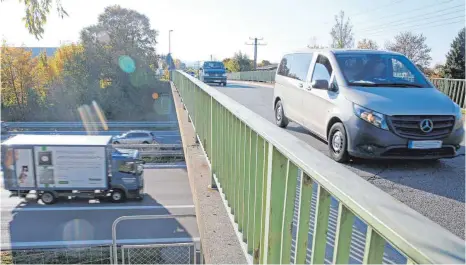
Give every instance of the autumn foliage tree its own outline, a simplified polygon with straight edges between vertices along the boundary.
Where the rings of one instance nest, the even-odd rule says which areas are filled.
[[[46,68],[40,58],[32,58],[32,52],[23,48],[9,47],[4,44],[1,49],[1,99],[2,107],[7,107],[13,119],[23,120],[31,113],[34,106],[43,102],[45,95],[45,86],[48,81],[46,77]]]

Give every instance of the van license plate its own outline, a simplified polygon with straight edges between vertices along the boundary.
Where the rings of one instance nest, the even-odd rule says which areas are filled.
[[[430,149],[441,148],[442,144],[442,141],[438,140],[427,140],[423,141],[409,141],[408,146],[408,148],[413,149]]]

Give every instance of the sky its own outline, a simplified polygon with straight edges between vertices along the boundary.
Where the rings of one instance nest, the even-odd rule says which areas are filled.
[[[129,8],[144,14],[150,19],[152,27],[159,32],[157,52],[167,54],[168,48],[169,30],[174,30],[171,34],[171,48],[173,56],[187,62],[210,59],[211,54],[214,59],[221,59],[232,57],[235,52],[241,51],[253,58],[253,46],[246,45],[250,37],[264,38],[260,42],[266,44],[258,47],[258,61],[267,60],[278,63],[283,53],[303,48],[312,43],[327,46],[331,43],[330,31],[334,23],[334,16],[342,10],[350,19],[353,26],[355,42],[364,38],[374,39],[382,49],[386,42],[393,40],[395,35],[401,31],[411,31],[417,34],[422,33],[427,38],[426,43],[431,49],[432,65],[443,62],[453,40],[465,23],[465,0],[328,0],[324,1],[312,0],[163,0],[62,0],[62,4],[70,16],[60,19],[54,9],[48,19],[43,37],[39,41],[29,34],[21,19],[24,15],[24,6],[16,0],[5,0],[0,2],[0,37],[11,45],[37,47],[56,47],[65,42],[75,42],[79,40],[79,33],[82,28],[96,23],[99,14],[103,12],[106,6],[117,4],[125,8]]]

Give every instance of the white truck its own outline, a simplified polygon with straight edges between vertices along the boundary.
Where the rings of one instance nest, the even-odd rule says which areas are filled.
[[[4,188],[15,194],[22,196],[34,189],[39,197],[46,204],[52,204],[60,197],[109,198],[114,202],[121,202],[129,198],[142,199],[144,194],[143,161],[139,159],[139,154],[137,150],[122,150],[114,149],[111,144],[111,136],[52,135],[17,135],[2,143],[2,156],[4,179]]]

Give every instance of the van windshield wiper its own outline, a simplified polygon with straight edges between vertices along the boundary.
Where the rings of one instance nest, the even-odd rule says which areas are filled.
[[[353,86],[372,87],[415,87],[422,88],[423,86],[421,85],[409,83],[377,83],[369,82],[363,81],[365,82],[355,81],[357,82],[352,82],[348,84]]]
[[[411,83],[380,83],[382,84],[377,84],[377,86],[381,86],[396,87],[416,87],[421,88],[424,86],[420,85]]]

